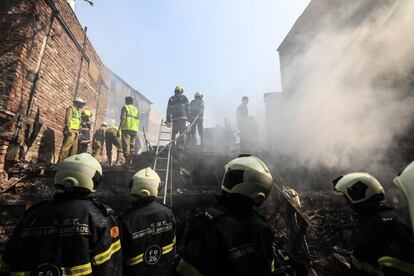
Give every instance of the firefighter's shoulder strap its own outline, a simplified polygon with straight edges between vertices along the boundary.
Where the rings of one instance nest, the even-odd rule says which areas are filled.
[[[52,201],[46,200],[41,202],[40,202],[33,205],[24,211],[24,214],[27,214],[34,211],[38,209],[38,208],[50,203]]]
[[[217,208],[211,208],[207,210],[203,213],[200,215],[202,216],[209,221],[213,221],[226,214],[227,213],[226,210],[222,209],[223,208],[219,208],[215,207]]]
[[[104,216],[109,216],[113,214],[114,213],[113,209],[97,200],[95,197],[91,196],[89,198],[97,209],[101,211]]]

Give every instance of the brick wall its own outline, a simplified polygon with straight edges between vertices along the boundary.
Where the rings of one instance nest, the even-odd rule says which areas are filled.
[[[92,124],[99,126],[105,115],[108,95],[108,74],[99,57],[88,39],[84,42],[85,35],[83,29],[69,5],[63,0],[24,0],[20,1],[2,0],[0,4],[0,131],[0,172],[2,169],[5,157],[5,150],[11,141],[18,141],[22,146],[36,127],[34,123],[38,112],[41,126],[38,136],[32,136],[34,140],[24,159],[56,162],[62,141],[62,131],[65,110],[71,103],[75,96],[77,79],[80,67],[80,77],[77,96],[83,98],[87,103],[86,107],[93,112]],[[15,135],[18,121],[21,125],[19,135]],[[47,36],[48,38],[44,51],[41,50]],[[36,73],[40,63],[40,69],[36,82]],[[53,5],[55,5],[57,13],[53,13]],[[29,102],[32,97],[32,103],[29,108]],[[81,59],[83,55],[83,63],[81,68]],[[52,22],[52,14],[56,14]],[[84,55],[80,52],[84,49]]]

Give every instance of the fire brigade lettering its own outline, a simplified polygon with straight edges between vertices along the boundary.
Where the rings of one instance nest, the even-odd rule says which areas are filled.
[[[164,221],[159,222],[153,223],[152,223],[149,228],[144,229],[140,231],[133,233],[132,234],[132,239],[136,239],[141,238],[148,235],[154,235],[166,232],[171,231],[173,230],[173,226],[172,223]]]
[[[59,224],[51,226],[45,226],[25,228],[22,230],[21,237],[48,236],[59,236],[82,235],[89,235],[89,225],[85,224],[79,224],[78,220],[74,220],[64,220]]]
[[[241,247],[230,249],[229,257],[232,259],[236,259],[250,254],[255,252],[255,249],[252,244],[248,244],[241,246]]]

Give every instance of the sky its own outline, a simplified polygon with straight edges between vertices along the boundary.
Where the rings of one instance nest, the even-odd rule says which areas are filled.
[[[235,111],[243,96],[249,96],[250,113],[260,119],[264,113],[263,93],[281,91],[279,64],[277,48],[310,0],[117,0],[94,0],[94,6],[78,0],[76,6],[76,12],[81,24],[88,27],[88,36],[105,65],[152,101],[156,110],[164,117],[168,99],[173,93],[176,85],[181,85],[190,102],[196,91],[204,93],[205,108],[205,126],[209,127],[222,124],[225,118],[235,121]]]

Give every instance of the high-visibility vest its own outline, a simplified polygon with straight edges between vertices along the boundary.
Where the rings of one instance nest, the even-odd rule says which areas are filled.
[[[71,106],[72,110],[72,114],[70,122],[70,128],[73,130],[78,130],[80,129],[80,125],[81,115],[77,108],[73,106]]]
[[[137,108],[133,105],[124,105],[124,107],[126,111],[127,114],[126,115],[125,122],[122,127],[121,129],[123,130],[127,130],[131,131],[138,132],[139,128],[139,112]]]

